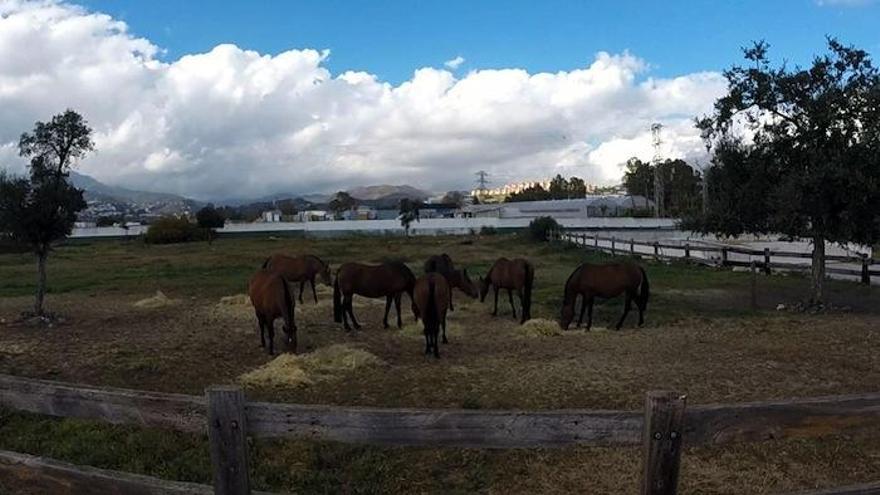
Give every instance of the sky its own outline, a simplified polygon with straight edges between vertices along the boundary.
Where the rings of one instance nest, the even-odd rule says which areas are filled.
[[[208,2],[97,0],[79,2],[0,0],[0,151],[0,167],[24,170],[15,148],[19,134],[69,107],[81,112],[94,128],[97,151],[77,164],[78,170],[113,185],[179,193],[198,199],[249,198],[278,193],[325,192],[376,183],[408,184],[435,191],[471,188],[476,170],[487,170],[493,183],[575,174],[597,184],[619,183],[626,158],[651,158],[650,123],[664,123],[662,154],[705,164],[705,151],[691,120],[707,112],[726,87],[720,71],[741,60],[741,47],[761,38],[771,43],[771,58],[804,65],[824,49],[826,34],[880,55],[880,3],[869,0],[816,0],[651,2],[621,1],[297,1]]]

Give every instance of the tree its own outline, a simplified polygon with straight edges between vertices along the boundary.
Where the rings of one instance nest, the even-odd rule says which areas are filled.
[[[701,179],[701,174],[682,159],[668,159],[658,164],[663,186],[663,199],[666,206],[665,211],[669,216],[678,217],[689,215],[701,207],[701,193],[700,189]],[[624,185],[629,193],[633,195],[641,195],[649,199],[654,197],[654,168],[648,162],[643,162],[637,158],[632,158],[627,161],[627,169],[624,176]]]
[[[399,208],[399,216],[401,224],[404,227],[406,236],[409,236],[411,224],[414,221],[420,221],[420,209],[422,205],[420,201],[407,198],[400,199]]]
[[[220,210],[216,209],[213,204],[208,204],[199,210],[196,214],[196,218],[198,227],[204,230],[209,244],[211,244],[216,236],[216,231],[214,229],[223,228],[225,224],[225,218]]]
[[[550,193],[539,184],[535,184],[518,193],[514,193],[505,198],[505,202],[512,202],[533,201],[546,200],[551,199]]]
[[[55,116],[48,122],[36,122],[32,132],[22,134],[19,143],[20,156],[30,159],[28,178],[13,178],[4,173],[0,177],[0,230],[17,242],[30,248],[36,256],[38,274],[34,310],[35,316],[44,316],[44,302],[46,290],[46,268],[49,255],[53,244],[67,237],[73,228],[77,213],[86,207],[82,190],[77,189],[68,182],[69,172],[75,160],[83,157],[94,148],[91,138],[91,129],[79,114],[70,109]]]
[[[708,174],[710,201],[706,212],[689,222],[703,231],[732,236],[748,233],[781,233],[791,238],[808,239],[812,244],[812,304],[822,304],[825,273],[825,242],[872,244],[880,240],[880,75],[866,52],[828,39],[828,52],[815,58],[809,68],[770,67],[767,43],[759,42],[744,50],[749,66],[734,66],[725,72],[729,93],[717,100],[712,114],[696,121],[708,145],[714,146],[713,165]]]
[[[587,189],[586,184],[584,180],[578,177],[573,176],[569,179],[568,184],[568,193],[569,197],[574,198],[584,198],[587,193]]]
[[[458,191],[449,191],[441,198],[441,203],[446,204],[455,205],[456,207],[460,207],[464,205],[465,200],[465,196],[462,192]]]
[[[340,190],[329,203],[330,210],[334,212],[336,218],[340,218],[343,213],[356,207],[358,202],[348,193]]]

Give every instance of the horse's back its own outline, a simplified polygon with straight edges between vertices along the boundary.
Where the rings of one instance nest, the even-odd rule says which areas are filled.
[[[497,286],[503,288],[517,289],[523,287],[525,284],[531,264],[526,259],[518,258],[512,260],[505,257],[500,257],[495,263],[491,269],[490,274],[492,282]]]
[[[349,262],[341,265],[337,273],[338,281],[341,290],[346,293],[355,293],[367,297],[381,297],[398,293],[411,288],[415,281],[415,277],[407,266],[401,262],[385,263],[378,265],[369,265],[353,262]]]
[[[268,259],[267,268],[281,274],[286,279],[290,281],[300,281],[318,270],[309,259],[314,257],[309,255],[291,256],[280,253],[275,253]]]
[[[580,291],[587,291],[592,292],[601,297],[614,297],[628,290],[635,290],[642,282],[642,270],[637,264],[626,262],[622,263],[598,264],[585,263],[575,270],[580,270],[579,277],[572,281]]]
[[[267,269],[259,269],[251,278],[248,285],[248,294],[255,309],[262,314],[269,317],[273,317],[281,316],[284,305],[287,304],[286,297],[285,283],[280,273]]]
[[[441,274],[432,272],[419,277],[416,281],[414,286],[413,299],[423,318],[425,318],[425,308],[429,306],[430,285],[434,285],[433,297],[437,318],[442,319],[445,314],[449,304],[449,286],[445,277]]]

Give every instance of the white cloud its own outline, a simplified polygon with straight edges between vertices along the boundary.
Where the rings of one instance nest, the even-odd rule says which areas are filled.
[[[465,58],[459,55],[454,58],[446,61],[444,64],[448,69],[456,70],[465,62]]]
[[[405,183],[436,190],[471,187],[473,171],[488,170],[495,183],[560,173],[583,176],[589,181],[608,183],[621,179],[621,163],[632,155],[650,159],[649,127],[656,120],[664,123],[669,156],[692,156],[703,152],[692,116],[707,112],[726,84],[718,73],[697,73],[669,79],[644,79],[649,66],[635,55],[599,53],[587,66],[554,73],[530,73],[521,69],[474,70],[459,78],[448,70],[429,67],[417,69],[409,80],[395,86],[367,72],[330,73],[324,64],[328,51],[291,50],[272,56],[226,44],[165,63],[156,58],[160,50],[148,40],[131,35],[124,23],[105,15],[51,0],[36,3],[0,0],[0,160],[0,164],[23,168],[14,146],[21,132],[69,107],[82,112],[94,128],[97,151],[80,163],[80,170],[108,183],[185,194],[198,198],[250,197],[279,192],[329,191],[369,183]]]

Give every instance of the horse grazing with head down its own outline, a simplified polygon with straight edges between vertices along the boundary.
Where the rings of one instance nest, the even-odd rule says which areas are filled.
[[[278,318],[282,318],[284,324],[283,329],[287,337],[286,341],[295,354],[297,349],[296,328],[294,310],[294,301],[291,296],[288,283],[281,275],[266,269],[260,269],[251,278],[248,285],[248,294],[254,308],[260,330],[261,346],[266,348],[266,337],[264,333],[268,332],[268,351],[270,355],[274,353],[274,321]]]
[[[498,294],[501,289],[507,289],[510,305],[515,319],[516,311],[513,298],[513,290],[517,291],[521,304],[521,319],[519,323],[523,323],[531,318],[531,304],[534,276],[534,269],[530,262],[521,258],[512,260],[502,257],[493,264],[485,278],[480,277],[480,301],[484,301],[491,285],[494,292],[494,308],[492,315],[497,317],[498,307]]]
[[[289,282],[299,282],[299,302],[303,304],[303,294],[306,281],[310,283],[315,303],[318,303],[315,287],[316,276],[320,276],[321,281],[328,286],[332,285],[330,266],[315,255],[305,255],[293,257],[282,254],[274,254],[263,262],[262,267],[279,273]]]
[[[377,265],[368,265],[352,262],[343,264],[338,270],[334,284],[334,293],[333,304],[335,321],[344,323],[345,330],[351,330],[348,320],[349,316],[355,329],[359,329],[360,325],[357,321],[353,312],[352,301],[354,294],[372,298],[386,297],[386,303],[383,321],[383,328],[389,328],[387,320],[392,301],[394,301],[397,314],[397,327],[402,327],[400,304],[401,294],[406,292],[412,300],[415,277],[410,269],[403,262],[388,262]]]
[[[431,256],[425,263],[424,269],[425,273],[440,273],[446,280],[450,289],[449,298],[449,310],[454,311],[452,299],[452,289],[457,288],[464,292],[465,294],[474,299],[478,297],[478,289],[476,285],[469,277],[466,269],[459,270],[455,268],[453,261],[447,254],[443,253],[444,254]],[[444,334],[444,343],[447,342]]]
[[[560,326],[567,330],[573,318],[577,297],[582,296],[582,304],[577,326],[582,325],[585,309],[588,315],[587,330],[591,327],[594,297],[612,298],[625,293],[624,311],[615,328],[620,329],[634,300],[639,311],[639,326],[644,325],[644,314],[650,295],[649,282],[645,270],[634,263],[618,263],[598,265],[585,263],[576,268],[569,277],[565,285]]]
[[[416,281],[412,298],[412,311],[417,320],[421,317],[423,324],[426,343],[425,354],[430,354],[433,350],[433,355],[439,359],[438,335],[442,326],[445,343],[446,313],[449,303],[450,287],[445,277],[438,273],[427,273]]]

